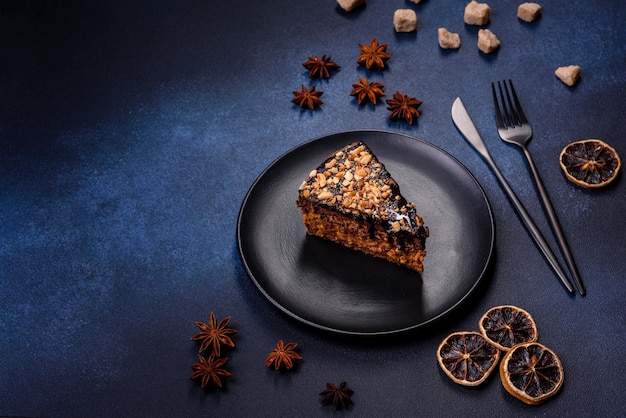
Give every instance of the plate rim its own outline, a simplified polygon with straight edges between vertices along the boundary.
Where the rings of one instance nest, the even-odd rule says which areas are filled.
[[[492,261],[495,247],[495,220],[492,207],[485,190],[471,171],[455,157],[440,147],[420,138],[403,133],[379,129],[354,129],[321,135],[297,144],[281,154],[265,167],[256,177],[246,192],[239,209],[236,224],[236,235],[238,254],[247,276],[254,284],[257,289],[271,304],[289,317],[315,329],[346,336],[363,336],[370,337],[395,335],[423,328],[439,320],[454,311],[468,299],[481,284]],[[326,326],[302,317],[283,306],[265,290],[253,273],[244,254],[242,238],[242,220],[249,200],[255,188],[269,171],[273,169],[276,165],[299,149],[330,137],[363,133],[391,135],[401,137],[407,140],[416,141],[426,146],[431,147],[451,160],[465,172],[476,186],[483,198],[489,218],[489,230],[490,234],[488,254],[479,275],[472,285],[459,300],[442,312],[420,323],[398,329],[368,332],[364,331],[353,331]]]

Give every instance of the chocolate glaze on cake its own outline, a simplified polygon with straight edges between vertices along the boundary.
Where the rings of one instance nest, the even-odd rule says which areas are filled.
[[[417,214],[414,204],[407,202],[400,192],[399,186],[386,169],[364,142],[358,141],[335,152],[319,165],[300,186],[297,204],[302,210],[304,223],[308,234],[317,236],[418,271],[423,271],[423,261],[425,254],[425,241],[429,234],[428,228],[424,226],[422,217]]]

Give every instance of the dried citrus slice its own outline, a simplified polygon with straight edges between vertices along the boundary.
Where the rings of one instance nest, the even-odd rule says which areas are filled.
[[[466,386],[476,386],[483,382],[491,373],[496,368],[500,355],[500,351],[479,333],[472,331],[462,331],[460,332],[455,332],[446,337],[439,346],[437,352],[438,363],[447,376],[457,383]]]
[[[500,365],[500,375],[503,386],[510,394],[528,404],[535,405],[543,402],[555,395],[560,389],[563,383],[564,377],[562,364],[559,358],[553,351],[542,344],[534,342],[520,344],[515,346],[505,354]]]
[[[569,181],[586,188],[600,188],[612,182],[618,175],[621,165],[621,161],[615,149],[599,139],[588,139],[568,144],[561,152],[559,158],[560,165]]]
[[[479,325],[480,330],[487,339],[498,348],[504,351],[508,351],[513,346],[520,343],[536,341],[538,337],[538,331],[534,320],[528,312],[518,307],[510,305],[492,307],[480,318]]]

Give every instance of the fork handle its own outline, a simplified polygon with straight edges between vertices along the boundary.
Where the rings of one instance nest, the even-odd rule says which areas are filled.
[[[541,198],[545,210],[549,220],[550,224],[558,242],[560,250],[564,257],[566,262],[580,295],[585,295],[586,292],[584,286],[569,246],[563,232],[559,221],[553,206],[537,169],[529,151],[526,146],[521,146],[526,158]]]
[[[575,292],[570,282],[555,256],[540,231],[515,193],[508,183],[490,155],[487,152],[483,157],[494,173],[500,184],[529,233],[544,256],[565,287],[571,293]]]

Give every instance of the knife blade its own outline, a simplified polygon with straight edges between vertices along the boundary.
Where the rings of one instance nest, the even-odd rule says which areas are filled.
[[[570,294],[574,294],[574,289],[565,273],[554,254],[547,243],[541,232],[495,163],[474,124],[461,99],[457,97],[453,103],[451,113],[454,124],[467,141],[482,157],[492,170],[513,207],[526,228],[531,237],[558,277]]]

